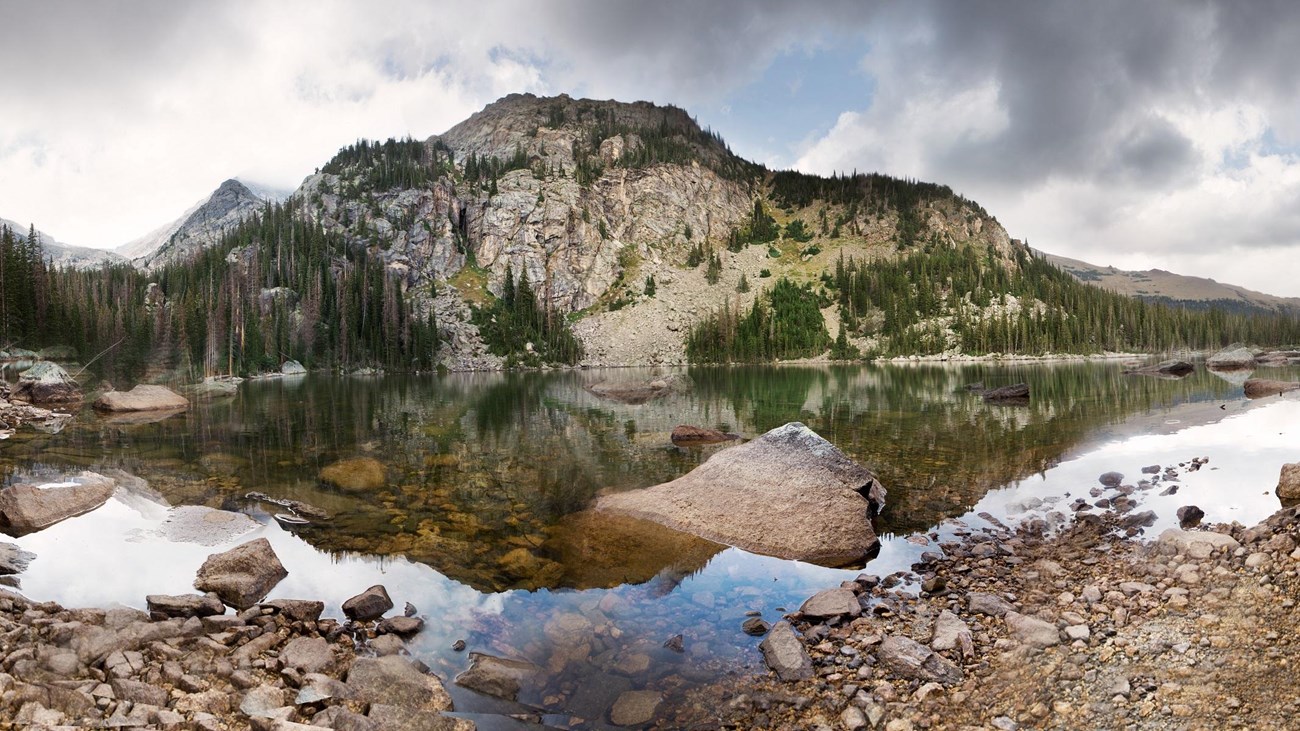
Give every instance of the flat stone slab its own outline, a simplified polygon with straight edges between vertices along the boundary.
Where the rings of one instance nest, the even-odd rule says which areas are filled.
[[[1214,549],[1224,547],[1231,552],[1240,547],[1240,543],[1228,535],[1207,531],[1191,531],[1174,528],[1170,528],[1163,532],[1158,539],[1160,543],[1173,545],[1181,550],[1189,550],[1196,543],[1207,544]]]
[[[186,398],[163,386],[141,384],[126,392],[114,391],[107,392],[94,402],[94,408],[101,411],[120,412],[187,409],[189,403]]]
[[[652,487],[605,496],[597,501],[595,510],[649,520],[720,543],[776,557],[839,565],[865,558],[878,543],[869,517],[883,503],[885,491],[874,474],[802,424],[794,421],[744,444],[719,451],[703,464],[678,479]]]
[[[843,616],[858,616],[861,612],[861,607],[856,596],[852,590],[843,588],[834,588],[821,591],[811,597],[804,602],[799,611],[806,617],[816,619],[824,619]]]

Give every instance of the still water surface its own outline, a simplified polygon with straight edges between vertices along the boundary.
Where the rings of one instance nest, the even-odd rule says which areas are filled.
[[[748,610],[774,621],[813,592],[857,575],[863,567],[829,568],[763,557],[648,525],[583,513],[597,492],[649,486],[684,474],[721,447],[679,449],[668,438],[677,423],[713,427],[753,436],[792,420],[802,421],[878,474],[890,491],[888,507],[876,522],[884,545],[865,570],[882,576],[909,568],[924,548],[903,538],[984,524],[981,512],[1000,520],[1068,514],[1071,500],[1086,496],[1101,472],[1118,469],[1136,479],[1140,466],[1211,457],[1208,468],[1182,476],[1177,495],[1144,494],[1161,519],[1148,536],[1172,524],[1174,508],[1194,502],[1214,521],[1255,522],[1279,507],[1272,493],[1281,463],[1299,460],[1300,399],[1285,397],[1246,402],[1238,384],[1202,370],[1177,382],[1125,375],[1114,362],[1034,365],[764,367],[689,369],[694,389],[637,406],[604,401],[585,389],[598,381],[642,381],[659,372],[635,369],[410,377],[318,377],[244,383],[237,397],[196,405],[189,413],[152,423],[123,423],[83,413],[58,435],[23,433],[0,445],[0,465],[10,483],[89,469],[120,476],[125,487],[102,509],[16,541],[39,556],[21,582],[27,595],[72,605],[142,605],[146,593],[185,593],[206,555],[261,535],[269,539],[290,573],[271,596],[322,599],[335,617],[342,601],[374,583],[384,583],[399,607],[409,600],[428,622],[410,649],[448,679],[468,666],[469,654],[450,651],[463,638],[471,651],[527,659],[544,668],[519,700],[547,711],[550,722],[596,726],[620,691],[647,687],[669,696],[729,672],[760,669],[757,641],[739,631]],[[174,506],[199,505],[246,512],[259,523],[254,531],[215,546],[169,540],[158,531]],[[374,457],[384,465],[388,484],[377,490],[353,494],[322,486],[318,472],[337,460]],[[318,506],[335,516],[292,533],[281,528],[268,513],[278,508],[243,497],[253,490]],[[977,381],[991,387],[1027,381],[1033,394],[1028,406],[990,406],[964,387]],[[521,709],[451,687],[459,709],[472,713],[510,713]],[[1273,368],[1261,376],[1296,380],[1300,371]],[[681,633],[684,653],[663,648],[666,639]],[[478,716],[483,729],[509,725]]]

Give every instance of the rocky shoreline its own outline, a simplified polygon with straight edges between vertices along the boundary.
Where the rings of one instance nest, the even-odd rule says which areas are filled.
[[[1299,640],[1300,507],[1285,507],[1255,526],[1217,525],[1202,529],[1168,529],[1151,543],[1132,539],[1149,520],[1127,498],[1134,489],[1117,481],[1104,489],[1115,491],[1100,514],[1083,500],[1076,520],[1054,535],[1043,519],[980,529],[912,536],[907,540],[933,546],[909,572],[879,578],[867,575],[819,593],[772,627],[763,647],[770,674],[699,689],[661,728],[742,728],[832,730],[1143,728],[1147,729],[1293,729],[1300,706],[1300,678],[1293,667]],[[1179,510],[1194,524],[1197,509]]]

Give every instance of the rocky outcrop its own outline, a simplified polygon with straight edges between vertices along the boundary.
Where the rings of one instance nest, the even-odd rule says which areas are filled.
[[[20,375],[17,385],[13,391],[13,397],[35,404],[55,404],[76,402],[82,400],[82,392],[80,386],[60,365],[47,361],[38,361]]]
[[[98,410],[108,412],[167,411],[181,411],[188,408],[189,403],[186,398],[163,386],[141,384],[126,392],[110,391],[102,395],[94,402],[93,407]]]
[[[1244,394],[1247,398],[1254,399],[1286,393],[1300,389],[1300,382],[1296,382],[1262,379],[1248,379],[1243,385]]]
[[[1248,369],[1253,369],[1256,365],[1255,355],[1250,349],[1237,345],[1233,345],[1220,351],[1206,360],[1206,366],[1211,369],[1224,371]]]
[[[210,555],[198,571],[194,585],[199,591],[214,592],[224,603],[237,609],[247,609],[263,599],[288,573],[269,543],[265,538],[258,538],[219,554]]]
[[[637,405],[669,395],[689,392],[694,386],[690,377],[684,374],[674,374],[640,382],[601,382],[587,386],[587,390],[601,398],[626,404]]]
[[[92,472],[83,472],[60,482],[40,485],[18,484],[0,490],[0,531],[16,537],[41,530],[64,520],[93,510],[104,504],[113,494],[117,486],[114,480]]]
[[[1282,500],[1289,501],[1300,501],[1300,463],[1290,463],[1282,466],[1276,492],[1277,496]]]
[[[740,439],[740,434],[723,432],[719,430],[685,425],[679,425],[673,428],[670,439],[675,445],[684,446],[705,445],[725,442]]]
[[[369,492],[380,489],[387,484],[386,471],[382,463],[373,458],[363,457],[338,461],[323,468],[318,476],[321,482],[348,492]]]
[[[24,550],[15,544],[0,542],[0,576],[7,576],[22,573],[36,557],[33,553]]]
[[[781,426],[748,443],[720,451],[687,475],[657,486],[601,497],[595,510],[646,519],[711,540],[778,557],[843,565],[864,558],[878,543],[871,524],[872,511],[883,505],[885,490],[874,475],[799,422]]]

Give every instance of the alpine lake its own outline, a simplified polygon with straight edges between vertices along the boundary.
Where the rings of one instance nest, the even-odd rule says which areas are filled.
[[[1206,468],[1180,475],[1177,494],[1141,493],[1144,508],[1159,515],[1138,541],[1176,524],[1175,509],[1195,503],[1211,522],[1255,523],[1280,507],[1274,492],[1280,465],[1300,458],[1300,397],[1243,398],[1240,376],[1198,370],[1179,381],[1123,374],[1120,361],[1033,364],[906,364],[586,370],[405,376],[308,376],[246,381],[234,397],[193,404],[189,412],[156,421],[116,421],[84,409],[57,434],[24,429],[0,445],[5,483],[53,481],[86,468],[119,479],[119,490],[106,506],[14,541],[37,556],[20,580],[25,595],[70,606],[143,606],[146,594],[191,594],[195,571],[207,555],[265,536],[289,572],[270,597],[320,599],[335,618],[344,600],[374,584],[384,584],[399,609],[409,601],[427,624],[407,647],[446,681],[458,709],[486,729],[524,727],[509,714],[529,714],[557,727],[605,728],[608,706],[626,689],[654,689],[670,703],[692,687],[737,674],[765,672],[757,643],[740,626],[754,612],[773,623],[813,593],[865,572],[884,577],[904,571],[938,541],[991,523],[1039,518],[1051,525],[1070,520],[1070,503],[1098,485],[1097,475],[1115,469],[1136,480],[1145,465],[1171,466],[1208,456]],[[679,449],[668,437],[677,424],[717,428],[750,437],[799,420],[876,473],[889,491],[887,508],[875,521],[882,548],[865,566],[825,567],[755,555],[646,523],[585,512],[598,493],[642,488],[681,476],[727,445]],[[480,695],[452,683],[474,653],[527,660],[541,667],[539,679],[513,703]],[[260,525],[255,531],[214,544],[169,540],[161,529],[173,507],[189,504],[245,512]],[[635,405],[602,400],[586,388],[599,382],[636,382],[671,373],[689,374],[691,390]],[[331,463],[361,457],[382,462],[387,481],[378,489],[348,492],[327,487],[318,476]],[[332,517],[286,530],[273,516],[285,509],[247,495],[254,492],[322,507]],[[1025,381],[1032,390],[1028,405],[991,405],[967,385],[994,387]],[[1298,381],[1300,368],[1274,368],[1259,376]]]

